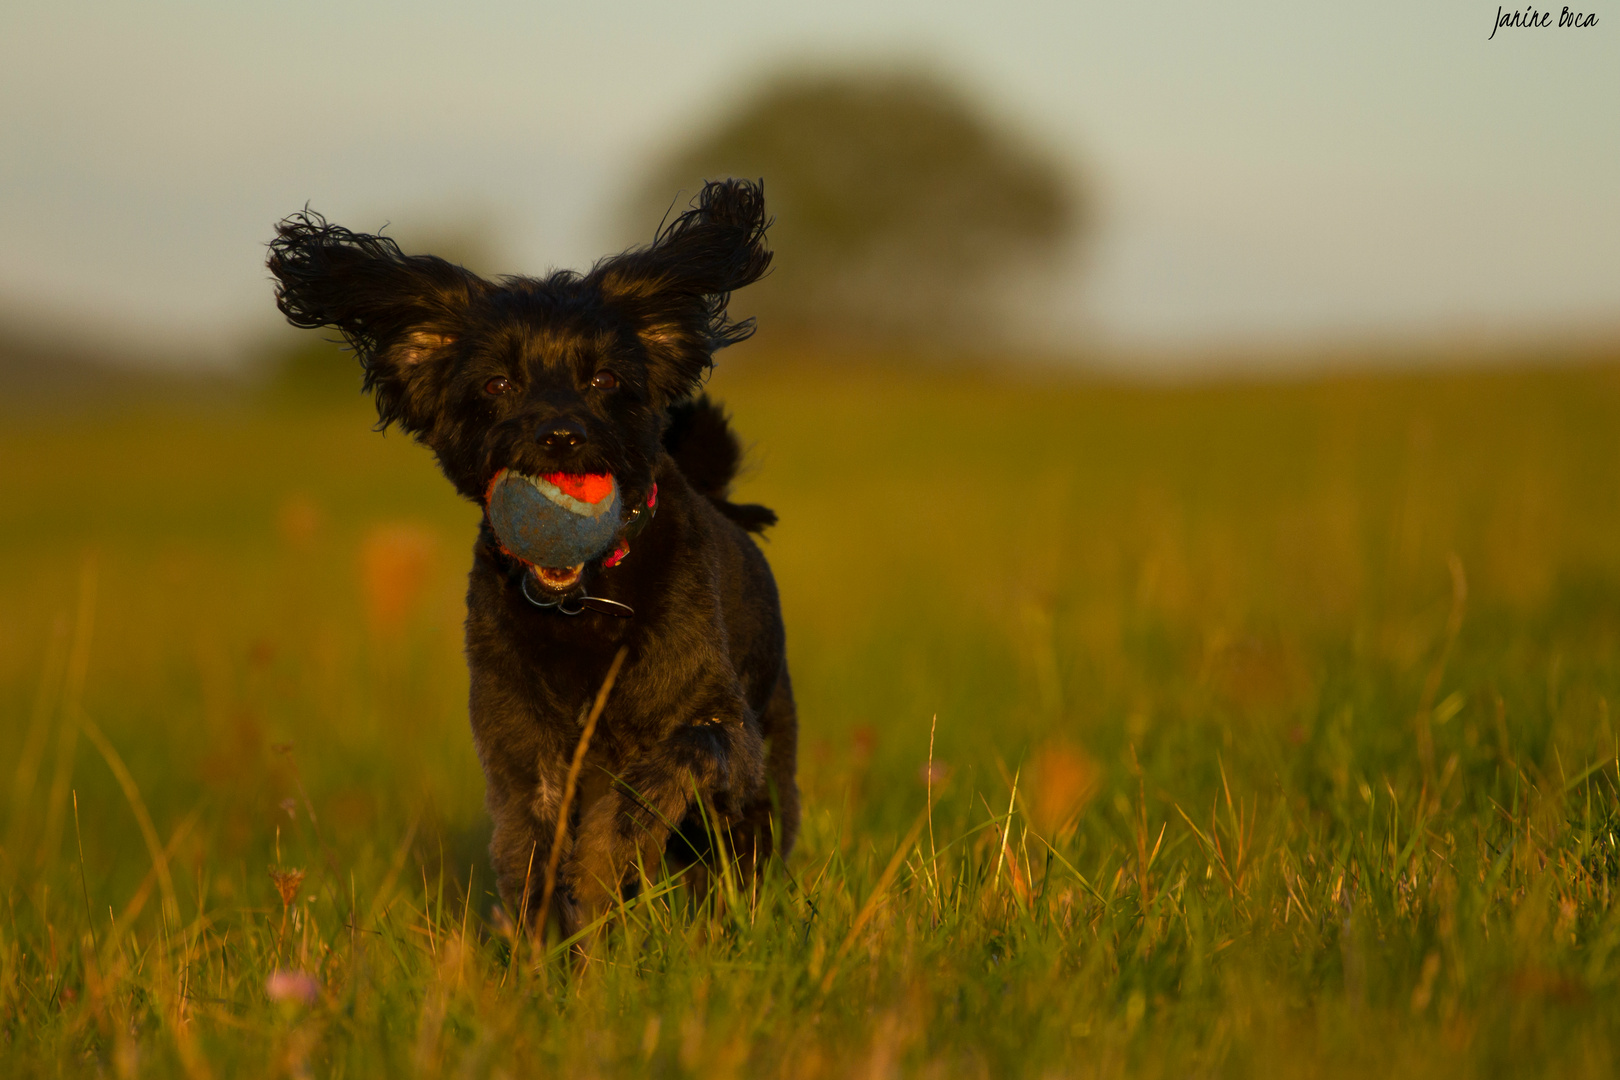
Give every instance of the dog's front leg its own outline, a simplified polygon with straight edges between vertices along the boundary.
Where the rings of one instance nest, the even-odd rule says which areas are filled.
[[[497,873],[499,894],[511,917],[530,931],[538,931],[549,913],[539,911],[564,783],[563,769],[541,767],[533,776],[524,776],[521,783],[511,783],[496,770],[491,771],[486,801],[494,824],[491,846],[492,861]],[[563,890],[558,890],[552,899],[552,912],[566,932],[575,922],[572,898]]]
[[[757,722],[739,696],[724,709],[710,709],[670,733],[614,782],[610,790],[585,810],[567,874],[583,922],[595,917],[614,899],[638,862],[650,874],[657,868],[672,829],[682,821],[694,799],[724,804],[757,791],[764,782],[764,746]]]

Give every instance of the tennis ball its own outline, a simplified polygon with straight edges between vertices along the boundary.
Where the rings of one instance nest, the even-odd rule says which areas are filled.
[[[613,546],[620,523],[620,494],[615,478],[610,475],[553,473],[533,477],[504,468],[493,478],[486,497],[487,518],[506,552],[540,568],[570,568],[604,555]]]

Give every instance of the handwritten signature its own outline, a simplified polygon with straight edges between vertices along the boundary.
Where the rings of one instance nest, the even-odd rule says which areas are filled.
[[[1542,12],[1532,7],[1506,12],[1499,5],[1489,40],[1494,39],[1497,31],[1504,28],[1547,28],[1552,26],[1554,16],[1550,11]],[[1561,28],[1588,28],[1596,26],[1599,20],[1597,14],[1574,12],[1565,6],[1558,17],[1557,26]]]

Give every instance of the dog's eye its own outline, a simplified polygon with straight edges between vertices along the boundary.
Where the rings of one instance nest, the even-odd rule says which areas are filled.
[[[619,384],[619,378],[612,372],[604,369],[596,373],[593,377],[590,384],[593,388],[607,390],[615,389]]]
[[[508,393],[512,388],[510,381],[506,378],[497,376],[486,383],[484,389],[487,394],[497,396]]]

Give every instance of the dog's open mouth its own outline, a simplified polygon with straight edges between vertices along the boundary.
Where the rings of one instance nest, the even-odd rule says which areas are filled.
[[[571,567],[559,568],[533,566],[533,573],[537,580],[546,588],[555,591],[564,591],[573,587],[582,579],[584,564],[580,563]]]

